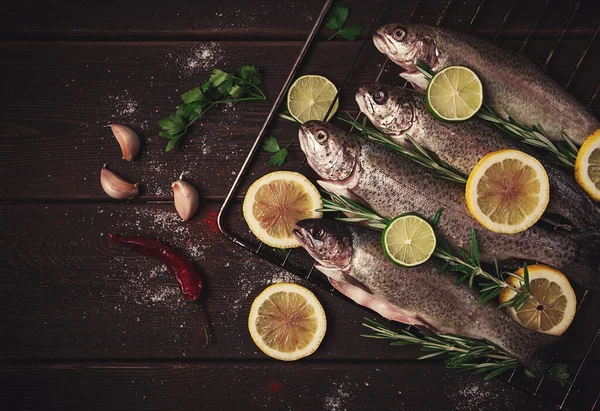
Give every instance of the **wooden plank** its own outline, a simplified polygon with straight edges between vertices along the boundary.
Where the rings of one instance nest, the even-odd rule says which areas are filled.
[[[139,0],[127,0],[119,3],[118,10],[87,0],[73,7],[67,3],[41,3],[29,0],[25,1],[8,0],[0,4],[0,15],[4,23],[0,28],[0,39],[27,40],[91,39],[98,40],[118,39],[143,40],[171,39],[210,40],[216,39],[259,40],[303,40],[311,28],[324,3],[322,0],[283,3],[274,8],[267,2],[239,2],[232,6],[216,0],[197,2],[185,0],[176,3],[162,4],[158,7]],[[497,25],[513,0],[485,1],[473,30],[479,34],[493,34]],[[450,1],[443,24],[449,27],[461,26],[470,19],[482,0],[457,1]],[[344,3],[352,10],[347,24],[361,24],[369,28],[372,16],[385,1],[381,0],[366,2],[350,0]],[[523,36],[532,21],[526,18],[543,0],[537,0],[523,5],[520,13],[511,13],[514,24],[509,21],[501,36],[507,37]],[[434,24],[440,13],[448,4],[448,0],[421,0],[413,20]],[[415,0],[405,2],[393,2],[381,22],[405,21],[412,10]],[[534,33],[534,37],[554,38],[560,18],[568,18],[566,9],[547,13],[553,19]],[[568,36],[587,34],[596,27],[587,20],[581,23],[578,19],[567,31]],[[587,8],[587,13],[578,13],[578,17],[594,13],[593,1],[583,2],[581,9]],[[332,32],[325,30],[320,35],[321,40],[327,38]],[[572,2],[558,2],[566,7],[572,7]]]
[[[300,47],[300,43],[242,43],[236,42],[210,43],[71,43],[29,43],[25,49],[21,43],[4,44],[1,48],[4,61],[0,68],[4,92],[0,100],[0,152],[5,159],[0,179],[3,188],[0,199],[67,199],[108,200],[97,181],[104,162],[128,179],[142,183],[143,189],[139,201],[169,199],[170,182],[183,171],[206,197],[222,197],[226,193],[246,155]],[[173,110],[181,93],[205,79],[213,66],[232,69],[244,62],[251,62],[264,70],[265,89],[270,101],[241,104],[212,111],[186,138],[181,148],[172,153],[164,153],[165,140],[157,136],[158,130],[155,122]],[[301,73],[322,73],[340,86],[359,48],[360,43],[322,42],[316,46]],[[371,45],[367,45],[341,97],[342,105],[338,113],[358,113],[352,94],[359,84],[372,81],[385,59]],[[137,160],[130,164],[120,160],[120,151],[110,132],[104,125],[111,122],[131,124],[142,136],[143,148]],[[560,47],[573,58],[568,60],[555,58],[551,62],[551,72],[561,79],[569,78],[586,41],[565,39]],[[589,76],[575,76],[569,88],[586,105],[598,82],[598,73],[593,71]],[[297,126],[280,120],[272,133],[283,142],[296,141]],[[303,159],[298,144],[290,147],[289,169],[295,169]],[[214,56],[198,68],[186,66],[199,64],[195,53],[207,51]],[[581,70],[588,75],[595,64],[591,54],[582,64]],[[263,173],[273,170],[265,165],[269,157],[264,155],[254,172]],[[398,67],[388,65],[387,81],[397,81]],[[518,50],[520,41],[502,42]],[[530,44],[544,45],[552,42],[531,40]]]
[[[198,408],[205,410],[251,410],[264,408],[282,410],[373,410],[410,410],[414,409],[444,411],[486,409],[501,410],[550,410],[550,405],[498,379],[486,382],[479,376],[446,370],[441,364],[406,362],[399,364],[387,364],[379,362],[364,362],[358,363],[303,361],[291,364],[269,361],[265,362],[207,363],[121,363],[57,364],[26,366],[4,366],[0,368],[0,404],[5,409],[49,410],[54,409],[101,409],[122,410],[139,409],[158,410],[162,409],[179,410]]]

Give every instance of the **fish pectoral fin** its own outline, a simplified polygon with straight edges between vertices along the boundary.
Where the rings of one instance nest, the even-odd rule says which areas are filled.
[[[345,277],[346,275],[341,268],[333,268],[322,266],[321,264],[317,264],[316,263],[315,268],[321,272],[330,279],[333,279],[342,282],[342,281],[346,281]]]
[[[331,284],[335,289],[358,304],[372,310],[387,319],[404,323],[410,325],[423,325],[414,317],[386,301],[375,296],[361,287],[352,284],[346,280],[339,281],[331,277],[328,277]]]
[[[430,324],[419,316],[416,316],[417,321],[418,320],[421,325],[416,327],[418,328],[422,331],[426,333],[440,334],[440,331],[435,327]]]
[[[400,73],[400,77],[401,77],[411,83],[416,90],[422,93],[426,90],[429,82],[422,73],[418,71],[414,72],[405,72]]]

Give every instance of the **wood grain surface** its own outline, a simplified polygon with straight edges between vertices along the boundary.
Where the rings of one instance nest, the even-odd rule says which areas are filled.
[[[447,370],[441,360],[415,361],[420,351],[414,347],[395,347],[361,337],[363,317],[379,318],[321,287],[297,277],[228,242],[216,228],[217,213],[324,2],[204,1],[156,2],[125,0],[113,7],[101,2],[8,1],[0,3],[0,234],[0,300],[2,304],[0,347],[0,409],[223,409],[342,410],[395,409],[405,410],[552,409],[563,400],[569,388],[545,381],[539,385],[540,400],[519,387],[535,391],[539,382],[517,373],[510,385],[506,377],[484,383],[481,377]],[[411,20],[446,27],[493,39],[543,65],[547,73],[599,116],[600,4],[594,0],[531,0],[524,2],[509,0],[409,0],[386,3],[382,22]],[[328,314],[328,333],[316,354],[295,364],[268,360],[253,344],[247,332],[247,315],[252,300],[267,285],[280,281],[296,281],[314,290]],[[164,152],[165,140],[158,136],[157,121],[175,109],[181,93],[205,81],[214,67],[232,70],[244,63],[256,65],[264,75],[263,89],[269,100],[217,108],[195,125],[179,147],[171,153]],[[559,354],[576,374],[582,356],[589,355],[564,406],[572,410],[592,410],[599,398],[600,343],[590,346],[600,323],[598,292],[589,292]],[[107,233],[144,235],[164,241],[191,259],[206,280],[206,291],[201,301],[210,324],[211,342],[205,349],[202,322],[194,306],[184,302],[170,273],[161,264],[108,245]],[[327,41],[331,31],[323,28],[300,73],[319,73],[341,86],[363,42]],[[383,81],[400,84],[399,68],[388,63],[369,41],[360,55],[341,95],[340,113],[358,114],[353,95],[357,85],[374,80],[381,69]],[[181,222],[174,211],[170,183],[181,174],[199,190],[202,199],[199,213],[188,223]],[[99,185],[99,172],[104,163],[124,177],[142,184],[141,196],[127,203],[107,198]],[[123,122],[138,131],[143,142],[140,154],[132,164],[120,159],[120,150],[106,124]],[[296,170],[303,161],[295,125],[279,119],[270,132],[283,144],[291,142],[289,160],[281,169]],[[385,2],[349,0],[350,23],[369,27]],[[270,171],[267,154],[260,151],[239,193],[255,178]],[[240,218],[231,220],[232,230],[249,237],[248,229]],[[309,258],[302,250],[292,256],[292,266]]]

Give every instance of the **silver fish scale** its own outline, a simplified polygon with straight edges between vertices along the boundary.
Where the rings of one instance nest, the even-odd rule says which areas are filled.
[[[463,187],[441,180],[422,168],[370,142],[363,142],[361,149],[360,164],[361,170],[357,187],[353,188],[352,192],[364,200],[379,214],[391,218],[403,213],[416,212],[426,218],[431,218],[439,208],[444,209],[436,230],[446,238],[452,246],[467,248],[470,244],[470,227],[476,228],[481,260],[492,264],[495,255],[498,260],[523,259],[542,262],[560,269],[566,267],[575,260],[577,253],[577,244],[571,239],[562,235],[544,230],[535,226],[521,233],[510,235],[495,233],[485,229],[471,216],[466,206]]]

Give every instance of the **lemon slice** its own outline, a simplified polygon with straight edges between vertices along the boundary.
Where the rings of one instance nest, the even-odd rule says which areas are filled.
[[[429,259],[434,251],[436,246],[436,238],[432,226],[425,220],[419,216],[407,214],[399,216],[393,219],[384,230],[382,236],[382,244],[385,254],[392,262],[405,267],[412,267],[423,263]]]
[[[333,83],[325,77],[317,75],[305,75],[297,79],[290,88],[287,97],[287,106],[290,113],[295,119],[302,123],[311,120],[324,120],[327,112],[337,93],[337,89]],[[331,119],[337,110],[339,105],[339,100],[337,100],[331,111],[327,120]]]
[[[549,183],[547,174],[542,164],[532,156],[517,150],[505,149],[489,153],[478,162],[470,173],[466,186],[466,203],[473,217],[482,225],[489,230],[500,233],[512,234],[524,231],[537,222],[546,209],[549,199]]]
[[[540,264],[528,266],[529,279],[531,294],[540,301],[528,299],[518,311],[513,308],[508,308],[508,314],[518,323],[533,330],[552,335],[562,335],[570,325],[576,312],[577,303],[575,294],[567,278],[559,270]],[[515,291],[505,288],[499,296],[501,304],[508,301],[516,295]],[[510,285],[520,289],[520,282],[517,278],[509,277],[507,281]],[[522,267],[515,274],[524,277],[524,271]]]
[[[317,189],[306,177],[299,173],[287,171],[278,171],[266,175],[254,182],[247,191],[243,204],[243,215],[250,229],[259,240],[268,245],[277,248],[291,248],[301,246],[292,234],[295,223],[300,220],[310,218],[322,218],[322,213],[314,211],[322,206],[320,195]]]
[[[431,79],[426,92],[426,101],[431,111],[437,118],[449,121],[461,121],[473,117],[480,108],[483,102],[483,89],[481,81],[475,73],[468,68],[460,66],[450,66],[440,71]]]
[[[253,301],[248,318],[248,327],[253,340],[260,350],[270,357],[285,361],[294,361],[312,354],[319,346],[326,332],[327,324],[325,313],[319,301],[311,291],[299,285],[290,283],[278,283],[268,287]]]
[[[578,153],[575,164],[575,176],[577,181],[590,197],[600,203],[600,128],[586,138]]]

